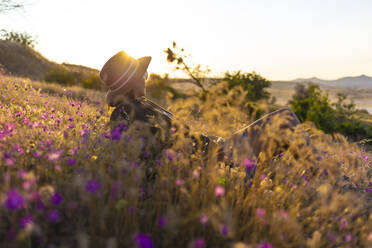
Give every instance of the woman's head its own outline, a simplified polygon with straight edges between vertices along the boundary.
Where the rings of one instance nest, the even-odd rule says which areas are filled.
[[[110,106],[114,106],[119,103],[121,98],[137,98],[143,96],[145,96],[146,92],[145,86],[145,82],[147,78],[147,68],[151,60],[151,57],[144,57],[137,59],[135,59],[127,54],[123,50],[109,59],[105,64],[100,72],[100,76],[102,80],[108,88],[107,97],[107,102]]]

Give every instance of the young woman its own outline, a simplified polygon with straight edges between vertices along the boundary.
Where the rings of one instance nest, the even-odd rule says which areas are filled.
[[[122,127],[128,127],[136,121],[145,125],[149,126],[151,131],[150,136],[162,137],[161,142],[157,144],[154,153],[159,154],[161,150],[169,146],[172,122],[172,114],[160,106],[146,98],[146,91],[145,82],[147,78],[147,69],[152,57],[144,57],[137,59],[133,58],[123,51],[120,51],[108,60],[103,67],[100,73],[100,77],[108,88],[106,100],[108,105],[115,108],[111,115],[110,122],[112,130]],[[220,137],[201,135],[199,138],[191,137],[196,145],[195,149],[201,148],[203,152],[207,152],[212,143],[215,147],[219,147],[218,160],[228,157],[231,162],[233,150],[238,152],[236,152],[234,161],[240,161],[240,156],[247,156],[247,153],[253,159],[258,159],[261,152],[266,151],[272,156],[277,155],[288,147],[291,137],[295,130],[295,128],[300,122],[290,108],[283,108],[267,115],[235,133],[229,138],[225,140]],[[305,132],[307,144],[309,139]],[[273,129],[274,131],[277,135],[273,135]]]

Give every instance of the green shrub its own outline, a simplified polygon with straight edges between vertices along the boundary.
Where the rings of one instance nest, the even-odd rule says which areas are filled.
[[[151,73],[148,80],[147,79],[146,86],[147,96],[162,105],[168,105],[169,100],[176,99],[181,97],[185,97],[185,95],[179,92],[171,86],[171,82],[167,75],[163,76],[163,77],[157,74],[153,73]]]
[[[271,86],[271,82],[267,80],[255,72],[249,73],[241,73],[241,71],[238,71],[231,74],[228,72],[225,73],[224,81],[225,79],[228,83],[228,88],[231,89],[237,86],[241,86],[245,92],[247,92],[246,96],[248,100],[256,101],[262,99],[267,99],[270,97],[270,93],[265,89]]]
[[[56,82],[65,86],[70,86],[75,84],[76,83],[76,79],[74,75],[72,73],[65,69],[57,67],[48,71],[45,77],[45,81],[50,82]]]
[[[347,96],[338,93],[338,98],[336,103],[331,103],[327,93],[323,92],[318,85],[311,84],[307,87],[298,84],[295,88],[295,92],[290,103],[292,109],[298,117],[300,121],[311,121],[321,130],[327,133],[341,133],[355,140],[371,136],[371,133],[366,128],[360,120],[355,117],[355,115],[358,111],[353,102],[347,103]]]
[[[89,89],[102,89],[102,84],[100,78],[98,74],[88,73],[84,73],[77,71],[72,71],[62,66],[58,67],[56,67],[48,71],[45,76],[45,81],[50,82],[55,82],[62,85],[67,86],[80,86]]]

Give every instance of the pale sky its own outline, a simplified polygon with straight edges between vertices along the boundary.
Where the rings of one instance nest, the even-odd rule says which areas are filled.
[[[123,50],[135,58],[143,56],[153,56],[148,71],[160,74],[171,71],[171,67],[166,60],[166,55],[163,51],[175,41],[188,52],[192,54],[190,62],[207,66],[212,70],[212,76],[221,76],[227,71],[241,70],[245,72],[254,71],[271,80],[289,80],[297,78],[318,77],[325,79],[334,79],[345,76],[372,75],[372,0],[366,0],[142,0],[100,1],[92,0],[30,0],[24,11],[16,11],[0,15],[0,28],[16,31],[24,31],[37,36],[38,43],[36,49],[49,59],[58,62],[65,62],[84,65],[98,69],[116,52]]]

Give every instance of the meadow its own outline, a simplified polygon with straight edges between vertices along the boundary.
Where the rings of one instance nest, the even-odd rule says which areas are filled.
[[[304,146],[304,137],[295,133],[277,133],[273,130],[266,130],[270,133],[269,146],[288,134],[292,138],[288,150],[272,158],[270,148],[258,159],[251,157],[249,151],[240,152],[235,167],[216,160],[213,153],[207,161],[202,151],[190,152],[190,140],[182,132],[183,124],[187,124],[193,134],[217,135],[225,138],[255,120],[255,114],[248,115],[241,108],[246,105],[243,89],[237,87],[225,94],[226,85],[222,83],[212,87],[205,101],[193,96],[173,100],[169,94],[163,97],[163,104],[174,113],[181,130],[171,130],[175,138],[171,146],[157,153],[154,160],[147,152],[145,131],[134,126],[111,130],[108,124],[112,109],[106,107],[103,92],[73,87],[67,87],[15,77],[1,76],[0,84],[0,247],[137,247],[141,248],[162,247],[230,247],[234,248],[303,247],[372,247],[372,219],[371,202],[372,190],[370,154],[359,144],[349,142],[340,134],[331,135],[325,134],[307,122],[302,127],[311,136],[311,146]],[[278,108],[264,102],[257,102],[263,112],[269,112]],[[254,168],[255,174],[251,180],[246,178]],[[149,180],[149,169],[157,175]]]

